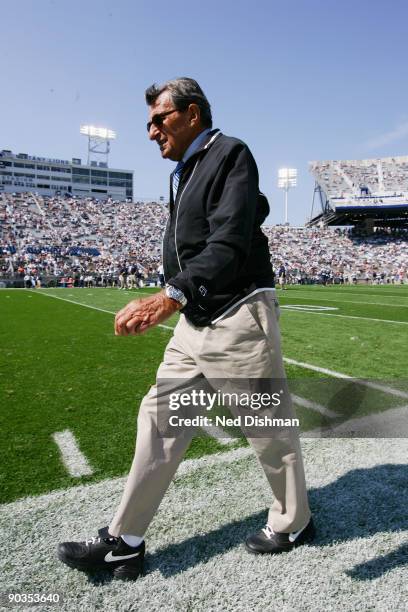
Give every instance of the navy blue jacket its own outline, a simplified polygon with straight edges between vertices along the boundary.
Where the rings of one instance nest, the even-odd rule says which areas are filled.
[[[259,190],[257,165],[247,145],[238,139],[225,136],[217,130],[212,130],[202,148],[187,160],[179,184],[176,200],[173,200],[172,183],[170,187],[170,213],[163,240],[163,263],[166,282],[182,290],[189,302],[181,311],[196,326],[205,326],[256,286],[274,286],[274,280],[267,240],[260,227],[269,213],[269,206],[266,198]]]

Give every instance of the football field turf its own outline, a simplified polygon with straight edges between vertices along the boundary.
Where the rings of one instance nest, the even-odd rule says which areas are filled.
[[[270,489],[253,454],[243,439],[221,440],[205,434],[194,439],[148,531],[147,574],[134,583],[113,582],[104,573],[93,577],[65,568],[54,556],[57,541],[86,538],[108,523],[118,503],[134,451],[136,417],[140,400],[150,387],[177,316],[141,337],[114,337],[113,314],[133,298],[151,293],[154,288],[127,292],[109,289],[4,290],[0,291],[2,342],[1,478],[0,535],[5,551],[0,562],[4,593],[60,593],[64,599],[57,607],[68,612],[75,610],[217,611],[371,610],[406,610],[407,582],[404,573],[407,563],[407,438],[304,438],[302,442],[311,506],[317,527],[316,541],[279,557],[254,557],[246,553],[242,543],[246,536],[263,525],[271,498]],[[331,424],[359,423],[374,413],[385,422],[405,422],[408,400],[406,375],[408,327],[408,286],[336,287],[292,287],[279,293],[283,352],[298,415],[304,435],[315,435]],[[54,610],[56,606],[42,605],[39,609]]]
[[[133,454],[137,411],[141,399],[152,384],[166,344],[177,321],[177,315],[141,337],[115,337],[113,333],[113,314],[132,299],[150,294],[153,290],[84,289],[1,290],[0,305],[3,328],[1,350],[3,364],[1,372],[3,407],[1,414],[1,454],[3,467],[1,478],[2,502],[86,482],[122,475],[127,471]],[[408,286],[299,286],[278,292],[281,309],[280,321],[286,370],[295,387],[298,402],[296,408],[303,432],[328,425],[335,415],[336,422],[408,404],[406,373],[408,337]],[[69,430],[91,467],[88,475],[72,477],[67,469],[53,434]],[[209,435],[200,435],[195,438],[186,455],[188,459],[226,450],[246,443],[238,439],[227,445]],[[345,380],[332,377],[342,375],[375,381],[374,388],[361,385],[345,384]]]

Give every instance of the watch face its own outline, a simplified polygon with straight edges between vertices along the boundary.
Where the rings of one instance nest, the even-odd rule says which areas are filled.
[[[170,285],[166,289],[166,295],[170,298],[175,300],[182,304],[184,306],[187,302],[185,297],[181,290],[178,289]]]

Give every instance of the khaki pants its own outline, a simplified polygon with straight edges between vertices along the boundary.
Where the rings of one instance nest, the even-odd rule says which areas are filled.
[[[280,343],[280,335],[278,323],[279,309],[273,292],[265,291],[255,295],[216,324],[201,328],[193,326],[182,314],[167,348],[157,373],[157,379],[171,379],[178,380],[180,390],[181,379],[191,379],[201,374],[207,379],[250,378],[256,386],[256,379],[285,379]],[[142,401],[138,417],[138,429],[135,455],[120,504],[108,530],[114,536],[125,534],[144,535],[195,433],[191,428],[185,429],[173,438],[159,437],[157,431],[158,402],[157,395],[158,388],[155,384]],[[290,428],[274,437],[253,437],[248,440],[255,452],[268,480],[275,498],[269,511],[268,523],[275,531],[284,532],[295,531],[305,526],[310,518],[303,465],[297,428]],[[289,394],[285,394],[287,399],[279,408],[279,418],[291,418],[295,417]]]

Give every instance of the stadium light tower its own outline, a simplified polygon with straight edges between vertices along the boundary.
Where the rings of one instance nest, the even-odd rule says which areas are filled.
[[[110,150],[110,141],[116,139],[116,132],[107,128],[92,126],[94,125],[82,125],[80,128],[80,133],[88,136],[88,159],[87,164],[90,165],[92,156],[103,156],[106,166],[108,163],[108,157]]]
[[[288,224],[288,192],[291,187],[296,187],[297,183],[297,169],[289,168],[281,168],[278,172],[278,188],[283,189],[285,196],[285,224]]]

